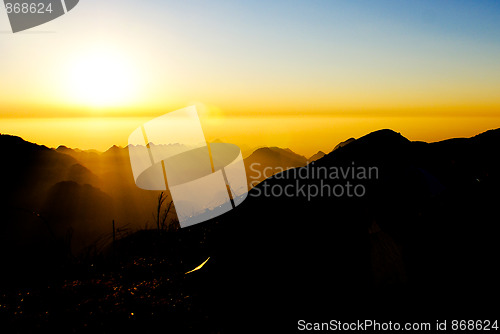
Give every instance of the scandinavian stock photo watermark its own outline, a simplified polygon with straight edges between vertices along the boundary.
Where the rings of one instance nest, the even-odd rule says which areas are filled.
[[[169,191],[172,197],[181,228],[197,224],[219,216],[233,209],[244,201],[247,195],[247,179],[242,156],[239,146],[227,143],[207,143],[195,105],[178,110],[173,111],[149,121],[139,127],[130,134],[128,147],[131,166],[135,183],[140,189],[155,191]]]
[[[250,176],[250,187],[255,190],[248,195],[255,197],[263,196],[266,197],[299,197],[306,198],[310,202],[312,198],[321,197],[346,197],[350,198],[355,197],[359,198],[365,196],[367,192],[365,183],[371,180],[375,180],[379,179],[379,169],[375,166],[361,166],[353,162],[347,166],[314,166],[314,163],[305,165],[305,167],[288,169],[280,167],[273,168],[269,167],[262,168],[261,163],[252,163],[248,168],[252,172]],[[257,188],[256,186],[262,178],[266,179],[272,176],[276,180],[288,179],[286,180],[293,180],[285,185],[278,184],[272,184],[265,182]],[[312,181],[317,181],[308,183],[302,182],[307,180]]]

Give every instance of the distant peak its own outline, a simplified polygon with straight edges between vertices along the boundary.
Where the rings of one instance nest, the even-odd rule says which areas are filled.
[[[214,140],[210,142],[212,143],[224,143],[221,139],[217,138]]]
[[[69,152],[73,151],[72,149],[64,145],[61,145],[59,146],[55,149],[56,151],[66,153],[64,152]]]
[[[357,139],[350,137],[352,138],[350,138],[346,140],[341,142],[334,147],[333,151],[334,151],[351,143],[355,141]]]
[[[108,149],[105,153],[114,153],[119,152],[123,149],[122,148],[116,145],[114,145]]]
[[[268,148],[271,149],[269,150],[280,152],[286,152],[294,154],[296,154],[295,152],[288,148],[282,148],[274,146]]]
[[[315,161],[325,156],[327,154],[325,153],[324,152],[320,150],[309,158],[308,161],[311,162]]]
[[[285,149],[277,147],[262,147],[255,150],[249,157],[255,157],[257,156],[263,158],[272,158],[270,157],[281,159],[287,159],[295,161],[299,161],[304,164],[307,160],[306,157],[300,155],[296,153],[289,149]]]
[[[267,147],[259,147],[261,148],[257,148],[254,152],[255,153],[261,153],[268,152],[272,152],[271,148]]]
[[[362,141],[368,140],[382,143],[399,142],[410,142],[408,139],[401,135],[401,133],[396,132],[390,129],[384,129],[376,131],[375,131],[360,138],[359,140]]]

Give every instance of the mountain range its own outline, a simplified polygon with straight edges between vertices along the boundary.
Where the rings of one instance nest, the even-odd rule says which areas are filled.
[[[0,171],[7,176],[2,183],[1,201],[6,221],[10,222],[7,229],[10,243],[30,235],[32,230],[35,238],[41,235],[39,229],[45,229],[48,223],[54,235],[63,239],[71,231],[71,248],[77,253],[110,233],[113,219],[117,226],[139,229],[147,225],[153,228],[156,199],[159,192],[141,190],[135,185],[130,166],[128,148],[113,146],[106,151],[72,149],[65,146],[60,146],[54,149],[27,142],[18,137],[7,135],[0,135],[0,147],[4,153],[4,162],[0,167]],[[274,147],[257,149],[245,159],[245,165],[256,163],[263,168],[271,166],[273,169],[269,176],[280,170],[292,167],[303,166],[307,163],[307,159],[287,149]],[[182,148],[178,144],[161,147],[173,154]]]
[[[478,318],[492,313],[480,296],[498,297],[498,273],[495,266],[498,261],[499,248],[497,240],[500,175],[500,129],[489,131],[470,138],[457,138],[434,143],[414,142],[391,130],[381,130],[339,144],[329,153],[313,161],[286,149],[271,147],[258,149],[245,159],[247,170],[255,163],[271,172],[251,189],[246,200],[232,211],[216,219],[184,229],[181,235],[201,235],[209,241],[202,251],[210,260],[192,280],[210,304],[214,317],[234,325],[245,323],[258,327],[270,321],[278,325],[290,320],[284,315],[325,319],[333,311],[358,317],[419,314]],[[93,237],[110,234],[112,219],[119,227],[133,222],[135,228],[152,221],[158,192],[144,191],[135,187],[126,148],[113,147],[103,153],[73,150],[63,147],[53,149],[27,142],[17,137],[1,135],[0,146],[5,158],[0,166],[2,174],[2,233],[0,247],[5,268],[19,268],[20,259],[28,266],[47,271],[47,259],[57,256],[56,241],[72,239],[72,253],[83,249]],[[429,304],[437,295],[441,303]],[[358,192],[348,196],[348,189]],[[259,318],[252,317],[257,309]]]
[[[273,322],[277,330],[291,319],[330,319],[336,315],[358,319],[381,319],[389,315],[395,319],[406,317],[432,318],[493,316],[491,308],[482,302],[484,296],[499,296],[499,276],[494,266],[499,261],[498,224],[499,220],[497,206],[500,200],[500,158],[497,153],[500,146],[500,130],[492,130],[470,138],[457,138],[434,143],[414,142],[391,130],[380,130],[340,146],[322,158],[306,166],[287,170],[263,181],[251,190],[246,201],[214,224],[216,242],[211,254],[213,260],[202,279],[209,281],[217,295],[207,292],[209,300],[219,299],[217,314],[230,314],[235,324],[252,322],[256,329]],[[347,183],[364,187],[356,196],[328,194],[325,189],[347,189]],[[372,176],[349,172],[340,177],[331,171],[375,168]],[[325,170],[329,172],[326,177],[313,177]],[[295,321],[287,329],[294,330]]]

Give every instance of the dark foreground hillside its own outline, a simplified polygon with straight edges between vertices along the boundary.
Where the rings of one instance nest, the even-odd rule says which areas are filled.
[[[338,149],[307,167],[310,171],[333,167],[378,167],[378,176],[370,179],[352,175],[339,179],[322,179],[301,178],[297,169],[278,174],[258,186],[261,196],[249,198],[238,208],[224,217],[221,229],[221,248],[216,265],[222,273],[217,279],[220,289],[228,292],[224,305],[239,305],[235,317],[239,321],[256,323],[256,327],[271,323],[280,328],[285,324],[294,329],[299,318],[327,321],[333,317],[357,319],[374,318],[398,319],[405,318],[490,318],[498,312],[490,306],[491,301],[499,297],[499,276],[497,268],[500,252],[497,234],[500,221],[498,211],[500,179],[500,130],[491,131],[469,139],[455,139],[433,144],[413,142],[390,130],[382,130],[370,134]],[[347,183],[364,185],[366,192],[360,197],[317,196],[308,198],[298,190],[301,186],[318,189]],[[262,196],[267,189],[287,188],[297,190],[294,196]]]

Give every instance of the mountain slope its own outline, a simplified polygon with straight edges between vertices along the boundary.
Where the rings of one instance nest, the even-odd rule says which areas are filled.
[[[256,150],[248,157],[244,161],[249,182],[249,186],[254,186],[263,180],[273,175],[289,168],[305,166],[307,163],[307,158],[304,157],[295,153],[289,149],[284,149],[276,147],[264,147]]]
[[[460,139],[428,144],[410,141],[394,131],[382,130],[367,135],[335,150],[323,158],[305,167],[289,170],[266,180],[251,190],[246,201],[222,218],[218,230],[217,249],[211,271],[215,291],[226,291],[217,307],[229,312],[223,305],[229,305],[240,312],[232,314],[238,322],[249,321],[248,315],[254,308],[260,310],[256,327],[266,324],[266,316],[272,314],[273,322],[281,324],[287,317],[282,318],[272,310],[288,316],[320,318],[333,314],[346,316],[354,314],[362,318],[413,313],[428,317],[438,312],[443,317],[460,314],[491,314],[491,309],[479,303],[481,295],[498,295],[497,282],[499,278],[491,265],[498,262],[499,247],[496,241],[500,179],[500,157],[494,152],[500,145],[500,129],[466,139]],[[358,172],[337,179],[332,171],[351,167],[375,168],[379,171],[370,178],[360,178]],[[364,187],[363,196],[347,196],[347,183]],[[343,186],[344,195],[320,194],[321,189]],[[435,299],[437,295],[444,298],[442,304],[427,305],[425,311],[418,306]],[[328,170],[327,177],[315,177],[324,169]]]
[[[322,151],[318,151],[317,153],[311,156],[308,160],[310,162],[316,161],[317,160],[325,156],[327,154]]]

